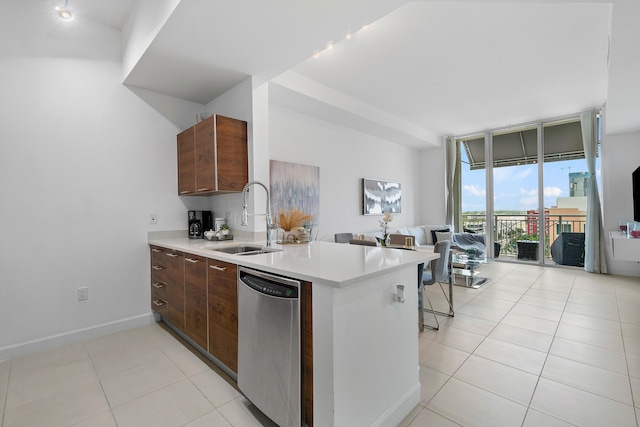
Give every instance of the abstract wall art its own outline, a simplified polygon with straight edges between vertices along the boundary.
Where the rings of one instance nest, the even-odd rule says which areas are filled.
[[[281,210],[288,212],[292,207],[303,211],[313,217],[313,223],[316,225],[319,217],[319,167],[281,161],[270,160],[270,180],[271,208],[272,214],[276,217]]]
[[[380,180],[376,179],[363,178],[363,215],[381,215],[388,212],[393,214],[401,212],[401,184],[397,182]]]

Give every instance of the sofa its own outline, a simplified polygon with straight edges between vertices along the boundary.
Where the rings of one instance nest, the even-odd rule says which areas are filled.
[[[407,227],[401,227],[394,231],[395,233],[415,235],[416,239],[416,244],[420,246],[429,246],[433,245],[439,240],[452,240],[451,248],[456,250],[468,252],[474,252],[481,256],[486,253],[485,235],[483,234],[468,232],[462,232],[458,233],[450,231],[454,228],[450,225],[442,224],[433,225],[428,224],[426,225]],[[494,245],[495,256],[499,256],[500,244],[496,243],[497,247]]]
[[[452,225],[442,224],[427,224],[404,227],[400,227],[396,228],[390,227],[389,234],[400,234],[411,235],[415,237],[415,245],[431,247],[439,240],[451,240],[452,244],[452,249],[456,249],[460,251],[474,251],[480,255],[484,255],[486,247],[484,234],[470,232],[454,233]],[[381,231],[366,234],[358,236],[361,238],[370,239],[381,239]],[[494,243],[494,257],[498,257],[500,250],[500,243]]]

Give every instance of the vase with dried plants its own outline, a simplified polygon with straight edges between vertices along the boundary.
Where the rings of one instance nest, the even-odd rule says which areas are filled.
[[[278,214],[278,225],[285,233],[281,243],[298,243],[302,241],[308,241],[308,237],[306,227],[311,221],[313,218],[312,216],[295,207],[291,207],[288,212],[281,208]]]

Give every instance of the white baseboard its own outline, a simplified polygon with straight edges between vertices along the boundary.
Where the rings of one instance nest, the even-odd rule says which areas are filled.
[[[374,424],[375,427],[389,427],[398,426],[404,419],[408,415],[412,412],[420,402],[421,396],[421,384],[419,382],[414,386],[380,417]]]
[[[6,360],[44,351],[53,348],[59,347],[63,345],[71,344],[121,331],[154,323],[155,319],[152,313],[150,312],[144,314],[115,321],[47,337],[0,348],[0,362]]]

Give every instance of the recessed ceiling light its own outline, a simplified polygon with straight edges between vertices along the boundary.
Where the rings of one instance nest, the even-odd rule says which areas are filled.
[[[75,19],[75,15],[73,11],[68,5],[68,0],[65,0],[64,5],[62,6],[56,6],[55,8],[57,15],[59,19],[67,22],[72,21]]]

